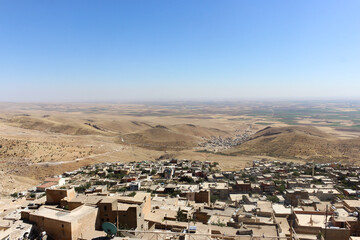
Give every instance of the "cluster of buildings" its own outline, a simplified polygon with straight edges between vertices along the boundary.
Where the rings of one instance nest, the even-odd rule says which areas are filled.
[[[251,132],[248,128],[244,133],[238,134],[233,138],[231,137],[211,136],[210,139],[204,138],[202,139],[206,140],[203,142],[198,144],[199,147],[204,148],[207,150],[215,151],[220,150],[228,149],[234,146],[236,146],[242,143],[243,143],[249,139],[251,135]]]
[[[254,161],[253,166],[239,171],[222,171],[216,162],[170,159],[166,160],[123,163],[105,163],[84,167],[72,172],[67,172],[60,176],[46,179],[43,184],[18,195],[12,204],[0,214],[0,239],[36,239],[40,236],[49,239],[101,239],[106,236],[102,228],[104,222],[111,223],[119,230],[115,239],[152,239],[155,235],[165,239],[252,239],[291,239],[308,240],[312,239],[337,240],[360,239],[360,180],[359,176],[360,168],[356,166],[344,166],[340,164],[301,164],[290,162],[270,161]]]

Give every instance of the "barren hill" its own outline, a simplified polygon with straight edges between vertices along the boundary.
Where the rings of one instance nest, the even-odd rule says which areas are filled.
[[[95,125],[87,122],[70,121],[69,119],[49,119],[46,117],[41,118],[28,116],[16,116],[8,120],[8,122],[15,126],[22,128],[41,131],[47,132],[60,133],[71,135],[107,135],[108,133]]]
[[[255,134],[246,142],[231,149],[228,153],[239,155],[243,154],[248,155],[263,155],[282,158],[298,158],[303,159],[335,161],[335,160],[346,161],[353,161],[360,160],[360,138],[343,140],[336,138],[313,127],[307,127],[297,126],[295,127],[281,127],[277,128],[273,127],[268,127],[259,131]]]
[[[178,125],[174,125],[167,127],[172,130],[186,135],[200,137],[204,137],[208,138],[212,136],[228,136],[229,134],[228,132],[215,128],[208,128],[196,125],[190,124],[176,124]]]
[[[135,133],[131,133],[123,136],[119,139],[119,143],[120,142],[124,141],[125,144],[133,144],[141,147],[159,150],[178,149],[180,150],[183,149],[195,146],[196,138],[178,133],[171,130],[164,126],[156,126],[156,127]]]
[[[78,144],[75,142],[55,141],[37,140],[11,139],[0,137],[0,155],[2,160],[6,160],[8,164],[12,162],[17,165],[32,163],[51,161],[53,162],[60,161],[67,159],[71,159],[89,156],[95,151],[92,146]]]
[[[148,148],[158,150],[177,150],[186,149],[197,146],[197,142],[201,141],[201,137],[209,137],[215,135],[224,135],[229,134],[218,129],[202,127],[190,124],[180,124],[176,125],[172,125],[168,126],[158,125],[149,129],[142,131],[137,132],[124,135],[119,138],[118,142],[122,142],[126,144],[132,144],[136,145],[140,147]]]

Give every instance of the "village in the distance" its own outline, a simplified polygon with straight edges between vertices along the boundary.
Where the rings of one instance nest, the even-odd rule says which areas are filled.
[[[27,191],[12,194],[13,200],[1,214],[2,228],[0,232],[0,239],[193,239],[332,239],[336,240],[360,238],[351,236],[360,234],[359,207],[360,167],[342,165],[338,163],[306,164],[277,161],[253,161],[253,166],[239,171],[222,171],[217,162],[170,159],[163,159],[156,161],[104,163],[91,166],[87,166],[71,172],[45,179],[44,183]]]

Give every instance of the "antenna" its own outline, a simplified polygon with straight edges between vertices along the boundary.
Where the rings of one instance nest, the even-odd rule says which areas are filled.
[[[326,229],[327,231],[327,227],[328,213],[328,205],[326,205],[326,212],[325,227],[325,231],[324,236],[326,240],[327,233]]]
[[[108,238],[112,238],[116,235],[117,231],[117,227],[113,224],[109,222],[105,222],[102,224],[102,228],[105,233],[106,233]]]

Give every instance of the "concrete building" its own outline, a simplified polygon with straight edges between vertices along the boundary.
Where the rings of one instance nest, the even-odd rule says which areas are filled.
[[[74,188],[70,189],[47,189],[46,192],[46,204],[54,205],[58,205],[60,204],[62,199],[66,198],[69,201],[75,198],[76,196],[76,194]]]
[[[57,187],[58,186],[56,182],[47,182],[45,183],[44,183],[36,187],[36,191],[40,192],[44,192],[48,189],[53,189]]]
[[[138,193],[133,197],[120,197],[122,196],[107,197],[103,199],[98,203],[100,224],[97,225],[97,229],[100,229],[102,222],[109,222],[113,223],[121,229],[127,229],[142,230],[147,229],[147,226],[145,225],[144,218],[150,212],[151,208],[151,197],[149,193]]]
[[[276,186],[274,182],[272,181],[265,181],[260,184],[261,190],[262,192],[269,193],[274,193],[276,189]]]
[[[195,203],[207,203],[205,204],[210,205],[210,191],[208,190],[201,190],[203,191],[195,192]]]
[[[39,231],[45,231],[51,239],[64,240],[76,240],[86,235],[90,232],[94,232],[95,227],[97,220],[98,212],[97,208],[88,206],[81,206],[71,211],[55,208],[45,207],[41,207],[40,209],[33,212],[29,211],[23,211],[21,215],[23,220],[27,221],[31,223],[35,224]]]
[[[309,193],[306,191],[299,189],[295,189],[293,190],[287,189],[285,195],[285,203],[288,204],[293,205],[291,206],[297,207],[300,199],[309,199]]]
[[[233,187],[234,192],[241,193],[246,193],[251,192],[252,188],[251,187],[251,183],[246,183],[243,181],[236,181],[236,183]]]
[[[65,178],[56,177],[52,177],[52,178],[49,177],[45,179],[44,182],[45,183],[49,182],[53,182],[57,183],[57,186],[61,186],[65,185]]]

